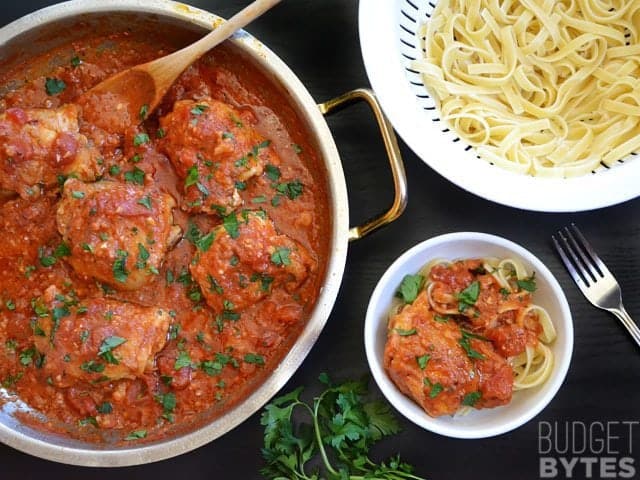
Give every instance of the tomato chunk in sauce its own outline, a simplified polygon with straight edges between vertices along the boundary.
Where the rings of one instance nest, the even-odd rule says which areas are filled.
[[[175,47],[158,38],[125,32],[74,41],[33,59],[33,65],[48,65],[46,72],[29,64],[15,66],[0,74],[4,94],[0,98],[0,233],[5,241],[0,253],[0,403],[18,397],[40,415],[22,414],[22,420],[40,428],[95,442],[153,440],[215,418],[247,396],[279,363],[297,337],[314,306],[323,280],[331,224],[324,168],[297,113],[288,105],[285,94],[232,45],[222,44],[184,72],[158,108],[139,125],[126,125],[110,103],[89,97],[80,107],[75,100],[98,82],[123,69],[171,52]],[[100,118],[99,124],[90,123],[87,118]]]

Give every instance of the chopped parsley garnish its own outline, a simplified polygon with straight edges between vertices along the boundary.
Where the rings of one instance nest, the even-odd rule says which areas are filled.
[[[147,104],[143,104],[140,108],[139,113],[139,117],[141,121],[144,121],[146,118],[149,110],[149,106]]]
[[[159,394],[155,396],[155,400],[163,407],[163,413],[162,418],[164,418],[173,424],[174,418],[173,413],[176,407],[177,403],[176,398],[174,393],[169,392],[164,394]]]
[[[535,280],[535,272],[529,277],[521,280],[517,280],[516,283],[518,287],[529,292],[535,292],[536,288],[537,288]]]
[[[99,362],[97,362],[93,360],[90,361],[82,363],[80,368],[84,371],[90,373],[100,373],[104,371],[105,367],[105,365]]]
[[[117,250],[117,258],[114,262],[112,268],[115,280],[121,283],[126,283],[129,273],[126,269],[126,261],[129,253],[123,250]]]
[[[137,258],[136,267],[138,269],[142,269],[146,267],[150,254],[143,244],[139,243],[138,244],[138,254]]]
[[[237,266],[239,262],[239,258],[235,255],[233,255],[230,259],[229,263],[230,263],[231,266]]]
[[[231,139],[231,140],[235,139],[235,136],[230,132],[223,132],[222,135],[222,139]]]
[[[261,366],[265,364],[265,361],[263,356],[258,354],[252,353],[246,353],[243,358],[246,363],[259,365]]]
[[[19,357],[20,363],[24,366],[29,366],[33,361],[34,357],[37,353],[37,351],[34,346],[21,352],[20,351]]]
[[[28,265],[25,269],[24,275],[27,279],[31,277],[31,274],[35,271],[37,267],[34,265]]]
[[[237,361],[229,355],[224,354],[220,353],[216,353],[214,360],[208,360],[201,362],[199,367],[209,376],[215,376],[220,374],[225,366],[229,364],[237,368],[239,366]]]
[[[59,258],[66,257],[71,255],[71,251],[70,246],[63,242],[58,245],[54,251],[54,257]]]
[[[225,299],[223,302],[223,306],[224,310],[223,309],[222,319],[225,320],[236,321],[240,318],[240,314],[234,311],[235,305],[231,302]]]
[[[278,207],[283,196],[280,194],[278,194],[273,197],[272,196],[271,205],[274,207]]]
[[[280,183],[275,186],[276,191],[282,194],[287,196],[290,200],[294,200],[303,193],[303,184],[298,180],[286,183]]]
[[[78,420],[78,425],[82,427],[85,426],[91,425],[98,428],[98,424],[96,418],[92,416],[90,416],[82,419]]]
[[[150,195],[146,195],[146,196],[138,200],[137,203],[138,204],[143,206],[150,210],[152,209],[152,201]]]
[[[190,220],[187,226],[187,230],[185,233],[184,237],[193,244],[195,245],[197,241],[201,238],[203,234],[195,223]]]
[[[467,406],[473,406],[480,400],[482,395],[480,391],[474,391],[476,392],[471,392],[465,395],[462,401],[462,405]]]
[[[85,193],[81,191],[73,191],[72,190],[71,195],[74,199],[82,199],[85,197]]]
[[[51,96],[58,94],[65,90],[66,86],[65,82],[60,79],[47,77],[45,81],[45,89],[47,94]]]
[[[31,322],[30,321],[34,334],[34,335],[44,337],[46,336],[46,334],[39,324],[32,319]]]
[[[7,388],[14,387],[19,380],[23,377],[24,373],[25,372],[19,372],[15,375],[8,375],[0,384],[3,387]]]
[[[210,292],[214,292],[220,295],[222,295],[224,292],[223,288],[218,282],[212,275],[208,274],[207,278],[210,284]]]
[[[108,414],[112,413],[113,409],[112,404],[109,402],[105,401],[96,407],[97,411],[102,414]]]
[[[144,185],[145,172],[138,167],[134,167],[134,169],[130,171],[124,172],[124,178],[126,182],[132,183],[140,185]]]
[[[410,304],[416,299],[425,279],[422,275],[417,274],[415,275],[405,275],[396,294],[397,297],[402,298],[405,303]]]
[[[52,343],[53,341],[61,320],[63,318],[70,315],[70,310],[65,306],[60,307],[55,307],[52,311],[52,316],[54,323],[53,328],[52,326],[50,337]]]
[[[116,176],[120,174],[121,172],[121,168],[117,165],[112,165],[109,169],[109,174],[112,176]]]
[[[291,249],[284,247],[276,247],[275,251],[271,254],[270,259],[273,264],[280,266],[287,266],[291,264],[290,255]]]
[[[174,368],[175,370],[179,370],[186,367],[192,367],[193,365],[191,358],[188,352],[184,351],[180,351],[180,352],[174,364]]]
[[[197,104],[190,111],[191,114],[198,116],[203,114],[209,108],[207,105]]]
[[[148,143],[150,140],[149,135],[146,133],[138,133],[134,136],[133,141],[133,145],[137,147],[138,146]]]
[[[42,304],[41,300],[35,298],[31,300],[31,305],[34,310],[34,311],[38,317],[43,318],[49,316],[49,312],[47,308]]]
[[[417,330],[415,328],[409,329],[396,328],[394,329],[397,334],[401,336],[411,336],[417,334]]]
[[[503,287],[501,288],[500,288],[499,292],[502,296],[503,299],[507,299],[510,293],[509,289]]]
[[[111,364],[118,365],[119,363],[118,359],[113,355],[112,350],[126,342],[127,340],[124,338],[116,336],[109,336],[104,339],[100,347],[98,352],[98,356],[102,357],[106,361]]]
[[[474,281],[459,293],[457,294],[457,298],[459,302],[458,307],[458,311],[462,312],[466,311],[470,307],[474,306],[479,296],[480,290],[480,284],[478,280]]]
[[[431,357],[430,355],[426,354],[421,356],[416,357],[416,360],[418,365],[421,370],[425,370],[426,367]]]
[[[133,431],[127,435],[124,439],[125,441],[129,441],[146,438],[147,434],[147,430],[135,430],[137,431]]]
[[[295,144],[292,144],[292,148],[293,148],[296,154],[299,154],[303,152],[303,150],[301,146],[297,144],[293,143]]]
[[[14,301],[10,299],[9,299],[5,301],[5,305],[7,309],[11,311],[15,310],[16,306]]]
[[[465,351],[468,357],[472,359],[479,359],[481,360],[485,358],[485,356],[471,347],[470,340],[473,338],[483,340],[485,340],[484,337],[479,336],[465,330],[461,330],[462,336],[458,342]]]
[[[260,286],[261,291],[265,292],[269,292],[272,284],[274,280],[274,278],[266,274],[256,274],[251,275],[251,282],[260,281],[261,285]]]
[[[435,316],[434,314],[434,320],[437,322],[442,323],[446,323],[449,321],[449,317],[445,316],[441,316],[436,314]]]
[[[199,177],[199,173],[196,164],[188,169],[187,176],[185,179],[185,188],[187,188],[198,183]]]
[[[198,303],[200,302],[202,298],[202,294],[199,288],[196,286],[189,291],[188,294],[189,299],[193,301],[194,303]]]
[[[158,130],[156,132],[156,137],[160,139],[164,137],[166,134],[164,129],[162,128],[158,128]]]
[[[242,191],[246,189],[246,182],[240,181],[236,181],[235,184],[235,188],[238,190]]]
[[[214,231],[212,231],[206,235],[202,236],[194,242],[196,247],[201,251],[205,252],[208,251],[212,244],[214,239],[215,239],[215,235]]]
[[[39,259],[42,266],[47,267],[53,266],[57,261],[55,257],[51,256],[41,256]]]
[[[258,204],[262,203],[265,203],[267,200],[265,196],[266,195],[261,195],[257,196],[252,199],[252,203]]]
[[[434,383],[436,384],[431,384],[431,388],[429,393],[429,397],[432,399],[439,395],[443,390],[443,386],[439,383]]]
[[[194,282],[188,270],[184,267],[183,268],[178,277],[176,281],[186,286],[190,285]]]
[[[273,182],[277,182],[280,178],[281,177],[281,173],[280,169],[276,166],[270,164],[266,164],[265,171],[267,178]]]
[[[469,270],[472,274],[477,275],[483,275],[487,274],[487,270],[483,267],[485,266],[480,265],[480,266]]]
[[[70,62],[73,67],[78,67],[82,62],[82,61],[78,55],[76,55],[71,58]]]
[[[240,234],[239,229],[238,219],[234,213],[223,217],[223,225],[225,229],[231,238],[234,239],[238,238],[239,234]]]
[[[234,166],[238,168],[244,167],[246,166],[248,162],[248,158],[245,156],[242,157],[234,162]]]
[[[172,324],[169,326],[168,335],[169,340],[173,340],[177,339],[181,330],[181,325],[177,323],[176,324]]]

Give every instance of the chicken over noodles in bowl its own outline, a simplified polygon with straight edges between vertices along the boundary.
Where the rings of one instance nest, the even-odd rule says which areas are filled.
[[[388,269],[379,282],[370,300],[365,323],[365,345],[369,364],[375,379],[388,400],[413,422],[436,433],[461,438],[482,438],[506,432],[528,421],[551,400],[561,385],[569,365],[573,342],[573,331],[568,303],[559,285],[549,270],[531,253],[510,241],[488,234],[465,232],[443,235],[427,240],[407,251]]]

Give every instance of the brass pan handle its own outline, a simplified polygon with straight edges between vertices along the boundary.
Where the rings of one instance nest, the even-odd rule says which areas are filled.
[[[348,92],[318,105],[321,112],[326,115],[338,109],[358,101],[365,101],[371,109],[379,126],[389,161],[393,178],[395,195],[391,207],[385,212],[372,218],[361,225],[351,227],[349,231],[349,241],[360,239],[375,230],[397,219],[403,212],[406,206],[408,197],[406,176],[396,137],[392,127],[382,110],[373,92],[369,89],[360,88]]]

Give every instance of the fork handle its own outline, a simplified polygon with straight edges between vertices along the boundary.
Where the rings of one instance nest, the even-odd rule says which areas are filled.
[[[623,305],[619,305],[621,306],[610,310],[621,322],[625,327],[629,333],[634,339],[638,346],[640,346],[640,329],[634,321],[630,316],[625,309]]]

